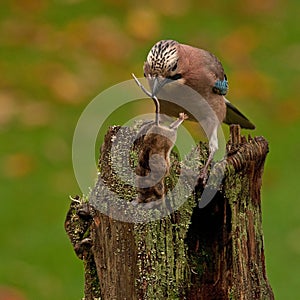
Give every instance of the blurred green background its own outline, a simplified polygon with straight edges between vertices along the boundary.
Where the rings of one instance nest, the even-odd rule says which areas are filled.
[[[1,1],[0,16],[0,132],[1,136],[0,153],[1,202],[0,217],[0,299],[10,300],[33,299],[79,299],[83,294],[83,270],[81,261],[76,258],[63,228],[64,219],[69,205],[69,195],[81,194],[73,174],[71,154],[72,137],[78,118],[85,107],[98,93],[119,82],[130,79],[132,71],[139,77],[143,76],[142,66],[148,51],[157,40],[169,38],[207,49],[216,54],[223,63],[230,83],[228,98],[256,124],[257,130],[251,134],[265,136],[270,143],[270,152],[267,159],[263,181],[262,195],[267,271],[276,299],[292,300],[300,298],[300,212],[299,153],[300,109],[299,98],[300,76],[300,2],[296,0],[195,1],[165,0],[136,1],[108,0],[103,1],[81,0],[12,0]]]

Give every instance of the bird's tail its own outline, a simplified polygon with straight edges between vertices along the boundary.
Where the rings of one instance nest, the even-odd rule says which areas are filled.
[[[246,117],[233,105],[225,98],[226,108],[227,108],[226,112],[226,116],[224,122],[225,123],[230,125],[233,124],[239,124],[242,128],[249,129],[255,129],[255,125],[251,122],[249,121],[247,117]]]

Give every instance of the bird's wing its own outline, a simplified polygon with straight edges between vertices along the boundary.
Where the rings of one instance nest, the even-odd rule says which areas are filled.
[[[232,104],[225,98],[226,108],[226,116],[224,122],[225,123],[230,125],[233,124],[239,124],[242,128],[249,129],[255,129],[255,125],[250,122],[247,117],[246,117]]]

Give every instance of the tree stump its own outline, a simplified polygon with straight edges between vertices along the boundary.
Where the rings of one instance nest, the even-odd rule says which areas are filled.
[[[275,299],[267,278],[265,266],[260,193],[264,164],[268,150],[268,142],[262,137],[250,138],[241,137],[239,126],[233,125],[231,129],[231,136],[227,146],[227,158],[215,164],[210,176],[224,171],[224,177],[220,185],[211,187],[215,194],[212,200],[203,208],[197,207],[205,188],[200,181],[195,185],[195,178],[189,178],[188,173],[175,192],[169,194],[167,203],[175,203],[180,199],[182,204],[174,212],[166,205],[163,215],[159,215],[155,208],[150,210],[151,218],[136,206],[129,204],[136,199],[137,189],[126,180],[126,175],[120,177],[119,172],[128,167],[128,147],[132,147],[132,136],[136,135],[136,129],[112,126],[108,131],[101,149],[98,180],[86,202],[79,197],[73,199],[65,223],[65,227],[77,255],[85,264],[85,300],[138,299],[203,299],[207,300],[230,299]],[[199,170],[203,167],[207,156],[207,144],[201,143],[185,162],[179,162],[175,153],[171,154],[170,160],[171,168],[164,179],[165,191],[171,191],[178,182],[178,176],[184,169],[184,164],[192,164],[194,169]],[[139,139],[131,153],[130,169],[137,167],[138,154],[143,146],[143,139]],[[113,141],[121,131],[122,140],[111,153]],[[123,217],[129,215],[133,218],[133,223]],[[119,166],[117,171],[112,165],[112,161]],[[193,192],[189,193],[192,186]]]

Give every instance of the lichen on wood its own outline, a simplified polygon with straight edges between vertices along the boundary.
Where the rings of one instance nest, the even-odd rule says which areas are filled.
[[[197,206],[206,187],[187,174],[178,186],[178,177],[189,168],[199,172],[203,166],[207,152],[207,145],[201,143],[188,155],[185,161],[179,162],[176,154],[172,153],[170,159],[171,169],[164,181],[167,193],[165,210],[152,208],[148,213],[136,206],[128,205],[137,197],[137,189],[132,185],[134,174],[127,174],[128,164],[133,170],[137,165],[139,147],[132,149],[132,137],[136,135],[138,128],[110,127],[101,149],[98,179],[89,197],[89,204],[96,208],[89,229],[92,246],[88,251],[95,263],[97,273],[99,297],[103,299],[206,299],[274,299],[273,293],[268,281],[265,268],[260,193],[264,163],[268,150],[268,143],[263,137],[247,138],[242,137],[238,126],[231,126],[231,139],[227,145],[227,157],[214,165],[211,171],[212,178],[223,172],[224,177],[220,185],[214,185],[215,180],[211,180],[211,188],[216,196],[201,209]],[[122,142],[114,146],[113,159],[111,151],[114,138],[121,132]],[[85,300],[93,299],[92,293],[86,288]],[[172,211],[173,203],[181,203],[176,210]],[[72,229],[67,225],[69,235],[72,241]],[[112,165],[112,159],[118,163],[117,170]],[[133,218],[131,222],[123,216]],[[128,161],[128,153],[132,159]]]

